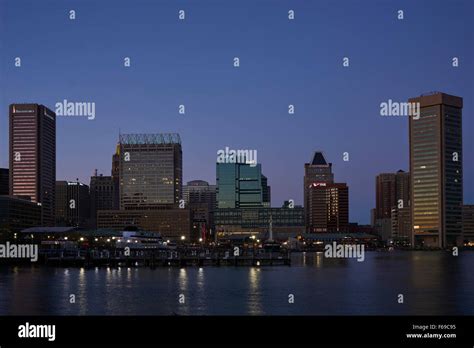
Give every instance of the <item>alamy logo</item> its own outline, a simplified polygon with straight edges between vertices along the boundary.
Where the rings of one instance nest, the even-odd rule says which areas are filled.
[[[380,105],[380,116],[412,116],[416,120],[420,118],[420,103],[400,102],[393,101],[390,99],[386,102],[382,102]]]
[[[95,119],[95,102],[70,102],[65,99],[61,102],[57,102],[55,105],[55,111],[57,116],[70,116],[74,117],[78,116],[86,117],[90,120]]]
[[[0,244],[0,258],[29,258],[32,262],[36,262],[38,259],[38,244],[12,244],[7,241],[6,244]]]
[[[337,244],[335,241],[331,244],[325,244],[325,251],[324,256],[327,258],[357,258],[357,262],[363,262],[365,259],[365,245],[361,244]]]
[[[27,322],[23,325],[19,325],[18,330],[18,338],[48,338],[48,341],[55,341],[55,325],[38,325],[30,324]]]
[[[255,167],[257,164],[257,150],[237,150],[229,149],[229,147],[225,147],[225,150],[217,150],[217,163],[237,163],[248,164],[252,167]]]

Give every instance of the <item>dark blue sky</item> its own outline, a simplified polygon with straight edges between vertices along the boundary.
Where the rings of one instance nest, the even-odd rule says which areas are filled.
[[[410,97],[437,90],[463,97],[464,194],[466,202],[474,203],[474,141],[472,137],[474,109],[474,36],[473,32],[474,0],[432,1],[356,1],[261,0],[113,1],[0,0],[0,167],[8,167],[8,104],[15,102],[37,102],[54,108],[55,103],[64,100],[96,102],[96,119],[59,117],[57,123],[57,179],[88,181],[94,169],[109,175],[118,132],[179,132],[183,142],[184,180],[202,179],[215,183],[216,151],[227,146],[236,149],[254,149],[272,188],[272,204],[278,206],[288,198],[302,204],[304,165],[316,150],[322,150],[333,165],[336,181],[347,182],[350,189],[350,220],[368,224],[374,201],[374,181],[377,173],[408,169],[408,120],[404,117],[380,117],[380,103],[388,100],[405,101]],[[186,10],[186,21],[178,21],[178,9]],[[460,68],[453,68],[450,61],[455,56],[460,58]],[[122,67],[125,56],[132,58],[132,68]],[[288,9],[296,10],[296,20],[288,21]],[[14,68],[14,57],[22,57],[22,68]],[[186,104],[186,115],[178,115],[178,104]],[[346,56],[350,58],[350,68],[343,68],[341,59]],[[287,112],[288,104],[296,105],[296,114],[291,116]],[[241,68],[235,69],[232,64],[235,56],[241,59]],[[76,21],[69,20],[68,11],[76,10]],[[344,162],[341,155],[346,151],[350,153],[350,162]],[[398,9],[404,10],[405,20],[397,20]]]

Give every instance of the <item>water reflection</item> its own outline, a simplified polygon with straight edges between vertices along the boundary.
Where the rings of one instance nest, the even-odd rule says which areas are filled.
[[[259,315],[263,314],[261,299],[261,269],[256,267],[251,267],[248,272],[249,290],[248,312],[252,315]]]

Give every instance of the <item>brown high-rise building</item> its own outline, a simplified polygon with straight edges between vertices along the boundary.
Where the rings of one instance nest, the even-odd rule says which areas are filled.
[[[308,220],[310,233],[331,232],[347,232],[349,221],[349,207],[348,188],[345,183],[337,183],[315,182],[308,187]]]
[[[415,246],[443,248],[462,243],[462,205],[463,201],[462,148],[462,115],[463,99],[459,97],[437,92],[431,94],[409,99],[409,103],[419,103],[420,109],[420,115],[410,115],[409,120],[411,195],[411,215],[413,231],[411,243]]]
[[[309,230],[310,227],[309,214],[310,216],[309,209],[310,204],[309,199],[309,189],[313,183],[334,183],[334,177],[332,171],[332,163],[328,163],[325,158],[322,152],[316,150],[310,163],[305,163],[304,188],[304,200],[305,218],[307,230]]]
[[[10,195],[28,198],[33,202],[41,204],[41,220],[43,226],[54,226],[55,202],[56,156],[56,114],[41,104],[12,104],[9,109],[10,129],[10,176],[9,181]]]
[[[410,174],[400,170],[396,173],[383,173],[376,176],[376,202],[375,219],[385,219],[391,217],[392,209],[395,207],[403,208],[409,206],[410,196]]]

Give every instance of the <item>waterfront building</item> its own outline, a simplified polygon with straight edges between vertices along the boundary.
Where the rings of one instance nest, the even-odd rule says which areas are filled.
[[[262,173],[261,164],[251,163],[216,163],[217,197],[217,204],[219,209],[228,208],[236,208],[259,207],[270,206],[270,189],[268,185],[267,179]]]
[[[125,210],[99,210],[97,213],[97,227],[100,229],[111,229],[119,231],[124,231],[127,227],[134,226],[147,231],[160,233],[163,237],[173,240],[181,240],[188,241],[193,240],[197,237],[191,235],[191,210],[186,208],[182,209],[171,205],[163,205],[161,206],[156,206],[152,209],[144,209],[135,210],[131,209]]]
[[[11,104],[9,108],[10,148],[9,161],[10,165],[9,192],[11,196],[27,197],[34,203],[41,203],[41,225],[50,226],[54,225],[55,203],[56,157],[56,114],[42,104]]]
[[[465,205],[467,204],[463,205],[463,240],[469,242],[470,242],[470,244],[474,246],[474,205]]]
[[[77,181],[76,182],[64,181],[57,181],[56,184],[56,226],[72,226],[85,227],[90,224],[90,198],[89,187],[86,185]]]
[[[191,210],[192,218],[192,223],[193,233],[199,236],[204,240],[210,237],[210,233],[214,230],[213,216],[212,213],[216,208],[217,203],[216,194],[216,185],[211,185],[207,182],[202,180],[194,180],[189,182],[183,186],[183,198],[187,207]]]
[[[90,214],[92,227],[95,227],[97,223],[97,211],[102,210],[117,210],[119,207],[116,200],[116,190],[119,188],[115,185],[114,176],[103,176],[102,174],[98,175],[96,172],[95,175],[91,177],[90,184],[90,197],[91,205],[90,203],[91,210]]]
[[[462,138],[462,118],[463,98],[438,92],[409,99],[409,103],[415,103],[420,106],[420,113],[411,115],[409,119],[410,167],[412,245],[416,246],[434,248],[442,248],[462,244],[463,169]]]
[[[0,168],[0,195],[8,195],[9,193],[9,169],[5,168]]]
[[[22,229],[41,225],[41,207],[38,203],[12,196],[2,195],[0,198],[0,228],[11,230],[13,232],[18,232]]]
[[[331,232],[342,232],[347,230],[349,222],[349,194],[347,185],[344,183],[314,182],[308,187],[308,215],[307,220],[309,224],[308,228],[308,232],[312,233]]]
[[[177,204],[182,198],[182,156],[181,141],[178,134],[120,134],[119,149],[120,209],[152,209],[163,204]]]
[[[316,150],[310,163],[305,163],[304,186],[304,204],[306,224],[307,230],[311,229],[310,228],[310,222],[309,218],[310,214],[309,208],[310,210],[309,192],[311,185],[316,182],[323,183],[334,183],[334,176],[332,172],[332,163],[328,163],[325,158],[322,152]]]
[[[270,219],[272,219],[272,227],[275,238],[280,234],[285,233],[303,234],[305,232],[304,213],[303,207],[297,206],[290,208],[287,205],[280,208],[259,207],[241,208],[228,208],[218,209],[213,213],[215,226],[217,232],[219,236],[234,235],[250,235],[268,232]]]
[[[395,173],[382,173],[376,176],[376,183],[375,187],[376,197],[376,203],[374,227],[383,240],[389,240],[400,232],[403,237],[407,231],[398,231],[398,228],[405,228],[405,220],[399,223],[397,220],[399,215],[403,219],[407,212],[406,208],[400,215],[397,210],[409,207],[410,203],[410,175],[402,170]]]

